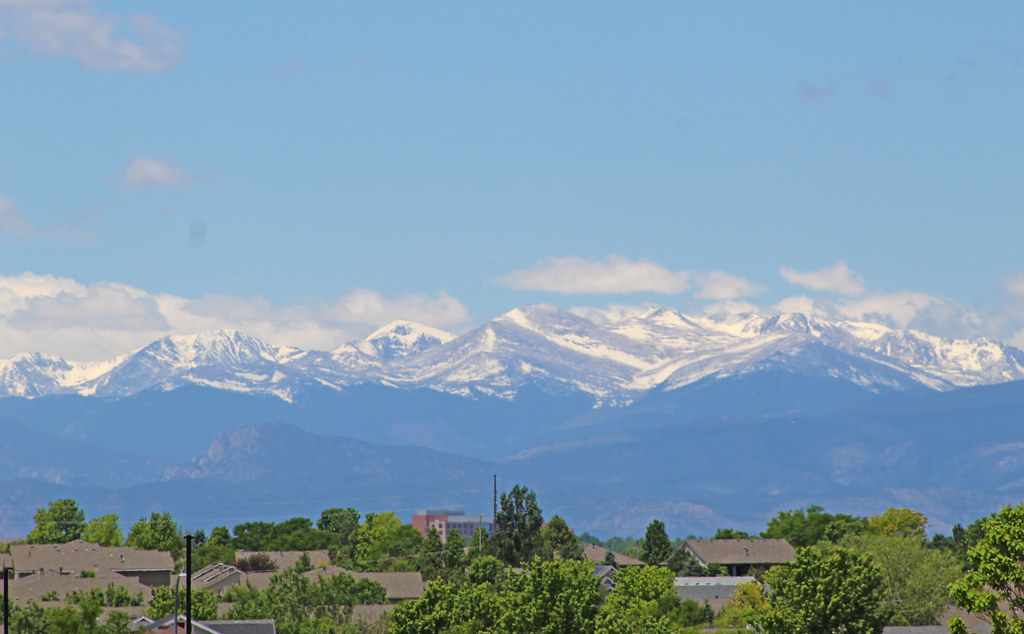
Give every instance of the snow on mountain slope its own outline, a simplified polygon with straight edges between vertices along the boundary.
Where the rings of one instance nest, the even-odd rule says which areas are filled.
[[[128,355],[108,372],[93,380],[82,383],[77,391],[81,394],[108,397],[126,396],[154,386],[170,389],[187,383],[191,383],[232,390],[240,390],[268,393],[287,398],[289,391],[281,384],[288,378],[279,361],[280,351],[252,337],[236,331],[211,331],[192,336],[171,336],[160,339]]]
[[[59,357],[37,353],[25,353],[6,359],[0,359],[0,396],[20,396],[32,398],[49,394],[71,392],[75,386],[103,375],[118,363],[122,357],[106,362],[92,363],[71,362]]]
[[[80,364],[41,354],[25,354],[0,361],[0,396],[38,397],[49,394],[70,393],[116,398],[150,388],[171,389],[188,383],[275,396],[287,400],[306,387],[317,385],[337,390],[364,383],[431,389],[465,396],[490,395],[511,399],[527,386],[551,393],[589,393],[599,405],[625,405],[652,388],[672,390],[709,377],[723,377],[764,370],[840,378],[872,391],[926,387],[940,390],[1024,379],[1024,351],[988,339],[957,340],[859,322],[829,322],[798,314],[764,315],[750,314],[727,317],[688,316],[666,307],[617,321],[599,324],[548,304],[517,308],[459,337],[417,322],[395,321],[365,338],[326,352],[274,347],[233,330],[163,338],[129,354],[102,364]]]
[[[363,340],[354,344],[357,349],[366,354],[386,361],[420,353],[448,342],[455,338],[453,334],[418,322],[399,320],[390,323],[376,331]]]
[[[775,333],[803,333],[819,339],[827,345],[853,354],[868,355],[896,360],[931,377],[934,382],[959,387],[1003,382],[1024,378],[1024,351],[984,338],[970,340],[943,338],[912,330],[894,330],[878,324],[851,321],[827,322],[796,313],[769,316],[761,315],[745,315],[737,319],[723,320],[704,319],[705,324],[742,337],[754,338]]]
[[[548,391],[582,391],[593,395],[600,400],[614,402],[631,393],[627,386],[638,367],[646,367],[645,350],[627,339],[610,332],[587,320],[549,305],[544,304],[515,309],[448,343],[388,367],[390,377],[396,384],[430,388],[468,396],[476,393],[511,398],[526,385],[536,385]]]

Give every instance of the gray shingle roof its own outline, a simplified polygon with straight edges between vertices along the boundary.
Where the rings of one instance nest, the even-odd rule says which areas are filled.
[[[603,563],[607,554],[610,550],[598,545],[583,543],[583,555],[589,560],[599,564]],[[616,565],[619,567],[626,566],[642,566],[646,565],[644,561],[613,551],[614,553]]]
[[[780,564],[795,561],[795,549],[784,539],[687,539],[682,547],[686,548],[703,564]]]
[[[19,572],[43,569],[49,571],[68,571],[77,574],[84,570],[94,570],[99,577],[103,571],[173,570],[174,564],[172,557],[168,552],[140,550],[130,547],[104,547],[81,540],[77,540],[62,544],[20,544],[10,546],[15,567]]]

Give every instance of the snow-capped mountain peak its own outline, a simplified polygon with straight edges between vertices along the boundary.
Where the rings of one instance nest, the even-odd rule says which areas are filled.
[[[366,354],[384,360],[402,358],[425,351],[444,344],[454,339],[454,335],[445,331],[422,323],[405,320],[396,320],[377,330],[364,339],[354,344],[357,349]]]
[[[548,304],[518,307],[460,336],[414,321],[393,321],[365,338],[326,352],[274,347],[233,329],[166,337],[116,359],[101,364],[81,364],[46,355],[25,354],[0,361],[0,396],[37,397],[61,392],[117,398],[152,388],[170,390],[188,383],[290,399],[295,392],[313,385],[339,390],[363,383],[430,389],[467,396],[486,394],[512,399],[527,385],[550,391],[588,394],[599,404],[627,404],[654,388],[672,390],[703,380],[767,371],[780,371],[846,380],[868,390],[940,389],[1024,379],[1024,351],[986,339],[947,339],[915,331],[851,321],[828,321],[799,313],[771,315],[689,316],[670,308],[655,308],[620,320],[596,322]]]

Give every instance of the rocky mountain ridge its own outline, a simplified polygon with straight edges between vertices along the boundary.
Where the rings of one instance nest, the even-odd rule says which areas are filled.
[[[87,364],[32,352],[0,360],[0,396],[38,397],[62,393],[117,399],[150,389],[169,390],[191,384],[232,391],[275,396],[288,402],[312,387],[343,390],[362,383],[428,389],[467,397],[492,396],[513,400],[527,386],[551,393],[585,393],[598,405],[625,405],[655,390],[673,390],[703,380],[733,376],[765,369],[841,379],[875,392],[904,391],[921,387],[942,391],[958,387],[999,383],[1024,378],[1024,351],[989,339],[950,339],[862,322],[828,322],[797,313],[774,315],[749,314],[726,317],[689,316],[669,308],[657,308],[640,315],[608,323],[598,323],[547,304],[516,308],[460,336],[411,321],[395,321],[365,338],[325,352],[273,346],[238,331],[213,331],[190,336],[169,336],[107,362]]]

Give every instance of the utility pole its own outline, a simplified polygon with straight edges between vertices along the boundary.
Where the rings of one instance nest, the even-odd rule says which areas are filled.
[[[496,525],[497,517],[497,477],[494,473],[493,480],[493,501],[492,520]]]
[[[193,535],[189,534],[185,535],[186,545],[186,634],[192,634],[192,603],[191,580],[191,556]]]
[[[8,634],[9,622],[9,593],[8,580],[9,574],[12,569],[6,566],[2,567],[3,581],[3,590],[4,594],[3,607],[3,630],[4,634]]]

